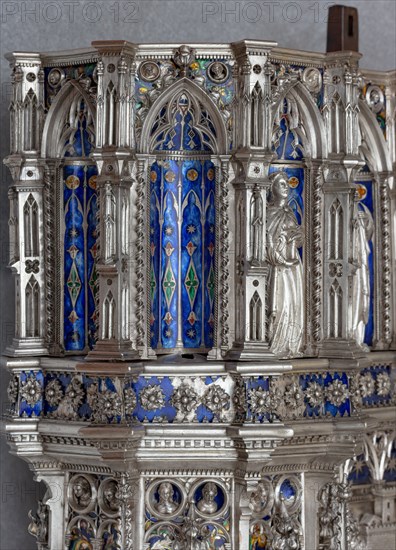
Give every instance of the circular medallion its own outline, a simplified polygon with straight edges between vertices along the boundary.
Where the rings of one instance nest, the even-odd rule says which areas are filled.
[[[228,79],[229,75],[229,70],[227,66],[223,63],[218,61],[214,61],[208,66],[207,71],[207,75],[211,81],[218,84],[223,83]]]
[[[65,183],[68,188],[73,190],[78,188],[80,184],[80,181],[78,177],[74,175],[69,175],[71,176],[68,176],[65,182]]]
[[[156,171],[152,170],[150,173],[150,181],[153,183],[155,183],[157,179],[157,175]]]
[[[176,517],[180,514],[186,503],[187,497],[184,486],[173,478],[172,481],[163,479],[157,479],[148,487],[146,494],[146,505],[151,515],[159,518],[168,520]]]
[[[31,72],[29,72],[26,76],[26,80],[29,82],[34,82],[36,80],[36,76],[35,73]]]
[[[159,77],[160,73],[160,69],[156,62],[149,61],[145,61],[140,65],[139,70],[139,75],[141,79],[148,82],[152,82],[154,81]]]
[[[290,177],[288,181],[289,187],[294,189],[294,188],[298,187],[299,183],[299,182],[298,178],[293,176],[294,177]]]
[[[320,90],[322,82],[322,77],[320,72],[317,68],[311,67],[307,67],[303,72],[302,76],[302,80],[310,92],[316,93]]]
[[[213,180],[215,176],[215,172],[213,168],[209,168],[207,172],[207,177],[209,181],[213,181]]]
[[[176,178],[176,174],[172,171],[170,170],[166,172],[165,176],[165,180],[169,183],[170,183],[174,182]]]
[[[270,513],[274,500],[274,493],[273,489],[272,484],[268,479],[264,479],[259,482],[255,491],[251,493],[250,498],[249,506],[255,516],[263,517],[268,513]]]
[[[68,499],[70,507],[75,511],[81,513],[87,513],[94,509],[96,502],[97,492],[93,478],[87,474],[75,474],[69,482],[68,491]]]
[[[206,481],[198,480],[191,488],[189,494],[190,499],[195,502],[195,511],[200,516],[207,519],[213,519],[221,516],[225,513],[229,506],[229,502],[226,489],[223,484],[216,481]]]
[[[278,507],[283,500],[287,510],[290,515],[296,513],[300,507],[301,503],[302,488],[299,480],[297,476],[293,475],[282,475],[279,479],[275,489],[275,502]]]
[[[56,88],[60,86],[65,78],[65,74],[63,70],[58,68],[53,68],[49,73],[47,78],[49,86],[53,87],[51,88]]]
[[[101,483],[98,494],[98,499],[99,505],[101,509],[107,516],[114,517],[120,515],[120,502],[116,495],[117,495],[118,487],[117,481],[113,478],[108,478]]]
[[[187,171],[187,178],[191,181],[196,181],[198,177],[198,173],[195,169],[191,169]]]
[[[367,87],[366,96],[366,101],[370,108],[375,114],[379,113],[383,110],[384,106],[384,94],[380,87],[376,85],[371,85]]]
[[[88,181],[88,184],[90,188],[96,190],[97,188],[97,177],[98,176],[94,175],[90,177]]]
[[[253,67],[253,73],[256,74],[260,74],[262,70],[261,66],[259,64],[255,64]]]
[[[107,71],[110,73],[114,73],[116,68],[114,64],[113,63],[109,63],[107,67]]]
[[[367,195],[367,189],[364,185],[360,184],[359,183],[356,187],[356,192],[358,199],[359,200],[363,200]]]

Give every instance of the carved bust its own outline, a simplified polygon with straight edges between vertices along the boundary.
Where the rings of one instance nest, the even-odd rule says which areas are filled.
[[[212,482],[208,482],[203,486],[202,493],[202,499],[198,503],[198,509],[202,512],[209,514],[213,514],[217,511],[218,507],[217,503],[214,500],[218,493],[218,490],[216,484]]]
[[[172,484],[169,482],[164,482],[159,485],[158,491],[159,497],[159,501],[156,507],[157,511],[162,514],[173,514],[176,510],[178,506],[174,499],[174,492]]]
[[[117,492],[117,484],[115,480],[111,480],[107,482],[107,483],[103,491],[103,502],[106,507],[110,510],[116,512],[120,509],[120,503],[116,496]]]
[[[84,477],[80,476],[74,481],[72,492],[72,497],[74,505],[78,508],[83,509],[87,508],[90,505],[92,497],[92,493],[90,485],[88,481]]]

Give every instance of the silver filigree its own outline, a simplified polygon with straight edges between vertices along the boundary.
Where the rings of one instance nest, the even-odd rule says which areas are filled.
[[[348,389],[346,385],[339,380],[335,380],[326,387],[324,393],[327,400],[328,401],[336,406],[340,406],[346,401],[349,396]]]
[[[165,402],[165,397],[164,393],[159,385],[149,385],[142,389],[140,396],[140,400],[142,407],[146,410],[151,411],[162,408]]]
[[[8,399],[11,404],[12,405],[16,404],[18,397],[19,385],[19,381],[17,376],[13,376],[10,380],[7,389],[7,393]]]
[[[20,393],[22,400],[26,401],[30,405],[34,405],[41,399],[42,395],[42,388],[40,384],[37,380],[34,375],[29,375],[26,380],[21,382]]]
[[[52,379],[47,385],[45,391],[45,398],[49,405],[53,407],[58,405],[63,397],[63,392],[61,384],[57,379]]]
[[[232,395],[232,400],[235,411],[235,420],[241,419],[242,420],[246,413],[246,393],[245,386],[242,380],[237,380],[235,384],[234,389]]]
[[[349,394],[350,400],[355,410],[359,409],[362,405],[362,393],[360,385],[360,374],[355,374],[350,378],[349,383]]]
[[[126,388],[124,391],[124,398],[125,414],[130,415],[131,415],[136,407],[137,403],[137,400],[135,391],[131,388]]]

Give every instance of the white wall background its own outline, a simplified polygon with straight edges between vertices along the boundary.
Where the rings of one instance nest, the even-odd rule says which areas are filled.
[[[303,50],[324,52],[326,47],[327,9],[334,2],[309,0],[290,1],[278,0],[225,1],[181,0],[68,0],[12,1],[0,0],[0,129],[0,155],[2,160],[8,153],[9,141],[8,105],[10,96],[9,66],[3,55],[10,51],[51,51],[89,46],[92,40],[107,39],[121,39],[133,42],[229,42],[247,38],[274,40],[281,46]],[[9,455],[6,443],[2,438],[0,472],[1,507],[0,550],[32,550],[36,547],[34,539],[27,534],[28,509],[36,510],[36,500],[42,496],[42,488],[32,480],[32,474],[24,462]],[[392,0],[343,0],[342,4],[357,7],[359,12],[360,51],[363,55],[361,67],[381,70],[396,69],[396,3]],[[8,208],[7,189],[11,180],[7,169],[1,163],[0,202],[0,345],[1,350],[11,340],[13,332],[13,281],[10,273],[6,268],[8,257]],[[0,373],[2,412],[6,407],[6,389],[9,377],[2,368]]]

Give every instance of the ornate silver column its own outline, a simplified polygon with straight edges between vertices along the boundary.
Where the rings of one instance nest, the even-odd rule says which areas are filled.
[[[268,266],[266,262],[266,216],[267,194],[270,183],[268,177],[269,166],[272,158],[271,141],[273,120],[272,105],[271,76],[273,71],[268,58],[275,43],[256,44],[253,40],[234,44],[236,59],[236,66],[234,73],[238,90],[238,97],[235,109],[235,119],[240,130],[236,135],[234,161],[235,212],[236,216],[235,277],[236,328],[235,341],[230,357],[245,360],[274,360],[269,348],[266,317]]]
[[[101,56],[98,65],[98,74],[97,143],[93,156],[98,166],[99,212],[98,263],[97,270],[99,277],[99,335],[94,349],[88,356],[88,360],[109,359],[114,360],[137,356],[137,350],[133,348],[133,307],[131,303],[131,256],[133,252],[133,243],[131,239],[131,201],[133,153],[134,144],[131,129],[134,120],[132,107],[134,92],[131,77],[134,72],[134,47],[123,42],[117,43],[98,42],[94,43]]]
[[[44,266],[44,216],[43,193],[44,167],[40,157],[41,135],[44,117],[44,72],[39,54],[8,55],[13,72],[12,86],[13,90],[11,105],[11,154],[5,161],[11,172],[14,182],[11,192],[10,232],[12,239],[12,246],[10,250],[10,267],[15,277],[16,327],[13,343],[6,351],[11,355],[39,355],[48,353],[45,342],[45,325],[42,321],[46,318]]]

